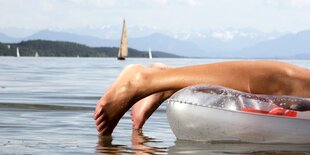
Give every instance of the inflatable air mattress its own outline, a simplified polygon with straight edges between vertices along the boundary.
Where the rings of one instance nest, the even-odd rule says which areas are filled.
[[[240,142],[263,143],[296,143],[303,144],[310,143],[310,113],[309,109],[310,99],[285,96],[270,96],[245,93],[219,86],[205,85],[198,85],[185,88],[177,92],[168,99],[167,112],[168,120],[172,130],[178,139],[187,140],[215,142],[215,141],[226,142]]]

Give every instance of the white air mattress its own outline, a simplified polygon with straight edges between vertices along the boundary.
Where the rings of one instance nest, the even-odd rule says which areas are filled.
[[[295,101],[301,103],[309,104],[310,100],[305,98],[283,97],[283,101],[280,96],[263,96],[245,93],[219,86],[203,85],[198,85],[185,88],[177,92],[168,99],[167,112],[168,120],[172,130],[178,139],[187,140],[215,142],[213,141],[226,142],[241,142],[264,143],[297,143],[301,144],[310,143],[310,111],[293,111],[298,114],[294,117],[248,112],[242,111],[242,107],[251,108],[257,110],[263,110],[267,111],[280,105],[273,102],[278,100],[282,101],[281,106],[285,106],[285,101],[289,102],[289,107],[292,109],[297,106],[291,103]]]

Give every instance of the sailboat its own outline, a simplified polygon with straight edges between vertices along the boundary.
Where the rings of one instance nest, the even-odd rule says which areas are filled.
[[[152,59],[152,55],[151,48],[149,48],[149,59]]]
[[[127,32],[125,22],[125,18],[123,21],[123,25],[121,38],[120,45],[118,53],[118,60],[125,60],[126,56],[127,58],[128,52],[128,46],[127,48],[128,44],[127,37]]]
[[[35,57],[39,57],[39,55],[37,51],[35,54]]]
[[[16,57],[20,57],[20,54],[18,46],[16,49]]]

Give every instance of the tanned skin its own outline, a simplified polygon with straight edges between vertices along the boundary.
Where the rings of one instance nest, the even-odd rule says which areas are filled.
[[[130,65],[125,68],[116,80],[108,89],[98,102],[95,110],[94,117],[99,135],[111,135],[114,129],[123,115],[135,104],[139,105],[139,100],[149,97],[153,97],[149,104],[145,104],[141,113],[140,122],[135,128],[141,127],[149,116],[159,105],[162,101],[170,96],[176,91],[185,87],[198,84],[205,84],[218,85],[249,93],[271,95],[280,95],[310,98],[310,70],[283,62],[261,60],[259,61],[238,61],[222,62],[209,64],[189,66],[177,68],[162,69],[154,68],[147,68],[140,65]],[[137,107],[135,107],[137,112]]]

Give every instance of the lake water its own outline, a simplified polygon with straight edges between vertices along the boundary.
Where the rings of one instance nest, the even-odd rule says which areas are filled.
[[[114,131],[113,136],[109,138],[98,138],[95,123],[92,117],[96,102],[125,66],[129,64],[140,64],[149,65],[155,62],[162,62],[172,66],[182,66],[186,65],[208,63],[227,60],[209,59],[128,59],[125,61],[117,61],[116,59],[100,58],[38,58],[22,57],[18,58],[10,57],[0,57],[0,154],[92,154],[96,153],[113,154],[129,154],[133,153],[142,154],[234,154],[310,154],[310,145],[272,144],[255,144],[203,143],[177,140],[171,130],[167,121],[165,109],[165,103],[154,113],[144,127],[143,132],[133,132],[131,128],[131,121],[129,113],[126,113]],[[281,60],[309,68],[310,68],[310,60]]]

